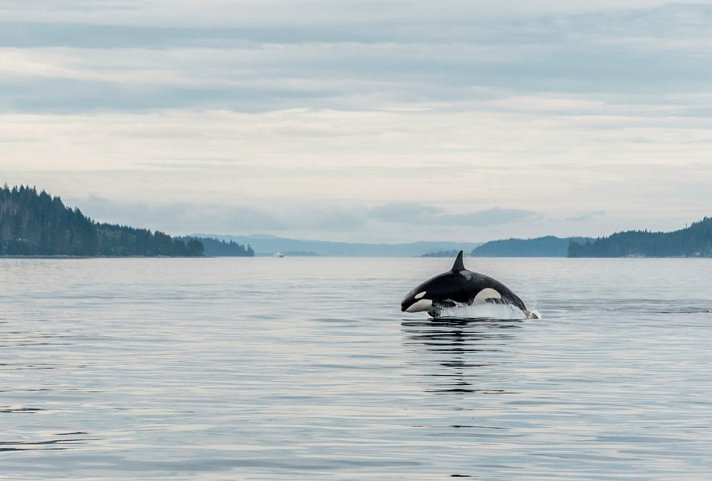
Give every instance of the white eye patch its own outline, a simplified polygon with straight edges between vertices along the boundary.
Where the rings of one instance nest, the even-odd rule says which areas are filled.
[[[422,291],[414,296],[414,299],[418,300],[422,298],[426,295],[426,291]]]

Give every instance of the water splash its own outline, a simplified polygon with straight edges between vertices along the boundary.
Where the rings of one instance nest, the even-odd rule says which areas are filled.
[[[538,311],[523,311],[515,306],[509,304],[505,304],[483,303],[485,304],[472,304],[474,305],[459,304],[455,307],[441,308],[436,318],[455,319],[486,319],[509,320],[542,319]]]

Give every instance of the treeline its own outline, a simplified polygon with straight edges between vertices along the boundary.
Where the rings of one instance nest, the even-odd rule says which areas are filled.
[[[196,257],[204,255],[204,248],[201,242],[193,239],[185,241],[172,237],[160,231],[151,232],[150,230],[117,225],[103,224],[96,224],[99,235],[99,255],[106,256],[141,256]]]
[[[616,233],[608,237],[600,238],[583,243],[573,242],[569,245],[568,257],[712,257],[712,218],[705,217],[702,221],[697,222],[684,229],[668,233],[643,231],[632,231]]]
[[[6,184],[0,191],[0,256],[169,256],[173,257],[184,256],[190,257],[203,255],[203,246],[200,241],[192,240],[185,242],[158,231],[152,232],[146,229],[139,229],[123,226],[97,223],[83,215],[78,208],[72,209],[65,206],[59,197],[53,197],[43,191],[39,193],[33,188],[24,186],[9,188]]]
[[[231,240],[228,242],[212,238],[200,237],[183,237],[179,239],[187,242],[192,241],[198,241],[204,246],[204,255],[214,257],[251,257],[256,254],[250,245],[243,245]]]
[[[566,257],[568,252],[569,245],[573,242],[584,242],[589,239],[580,237],[562,238],[551,236],[528,239],[519,239],[513,238],[502,240],[491,241],[477,247],[472,251],[471,256],[476,257]]]

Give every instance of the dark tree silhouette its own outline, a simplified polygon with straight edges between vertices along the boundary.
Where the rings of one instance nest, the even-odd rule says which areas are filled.
[[[587,239],[579,237],[571,238],[560,238],[553,236],[548,236],[530,239],[519,239],[513,238],[502,240],[491,241],[475,248],[471,254],[474,257],[566,257],[570,242],[585,242]]]
[[[52,197],[44,191],[38,193],[34,187],[24,186],[9,188],[6,184],[0,191],[0,255],[11,256],[196,256],[203,256],[203,245],[196,240],[186,242],[171,237],[161,232],[122,226],[96,223],[82,214],[79,209],[71,209],[65,206],[59,197]]]
[[[712,218],[705,217],[702,221],[697,222],[683,229],[668,233],[643,231],[632,231],[616,233],[608,237],[600,238],[582,243],[572,242],[569,247],[568,256],[575,257],[712,257]]]
[[[244,246],[232,240],[228,242],[212,238],[202,237],[183,237],[181,239],[187,242],[198,242],[202,244],[204,248],[204,253],[206,256],[223,257],[251,257],[255,255],[254,251],[250,245]]]

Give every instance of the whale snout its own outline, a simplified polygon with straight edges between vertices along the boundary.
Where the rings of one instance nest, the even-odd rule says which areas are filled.
[[[415,312],[426,311],[431,308],[433,303],[432,300],[426,298],[427,292],[420,287],[414,289],[405,296],[401,303],[401,312]]]

